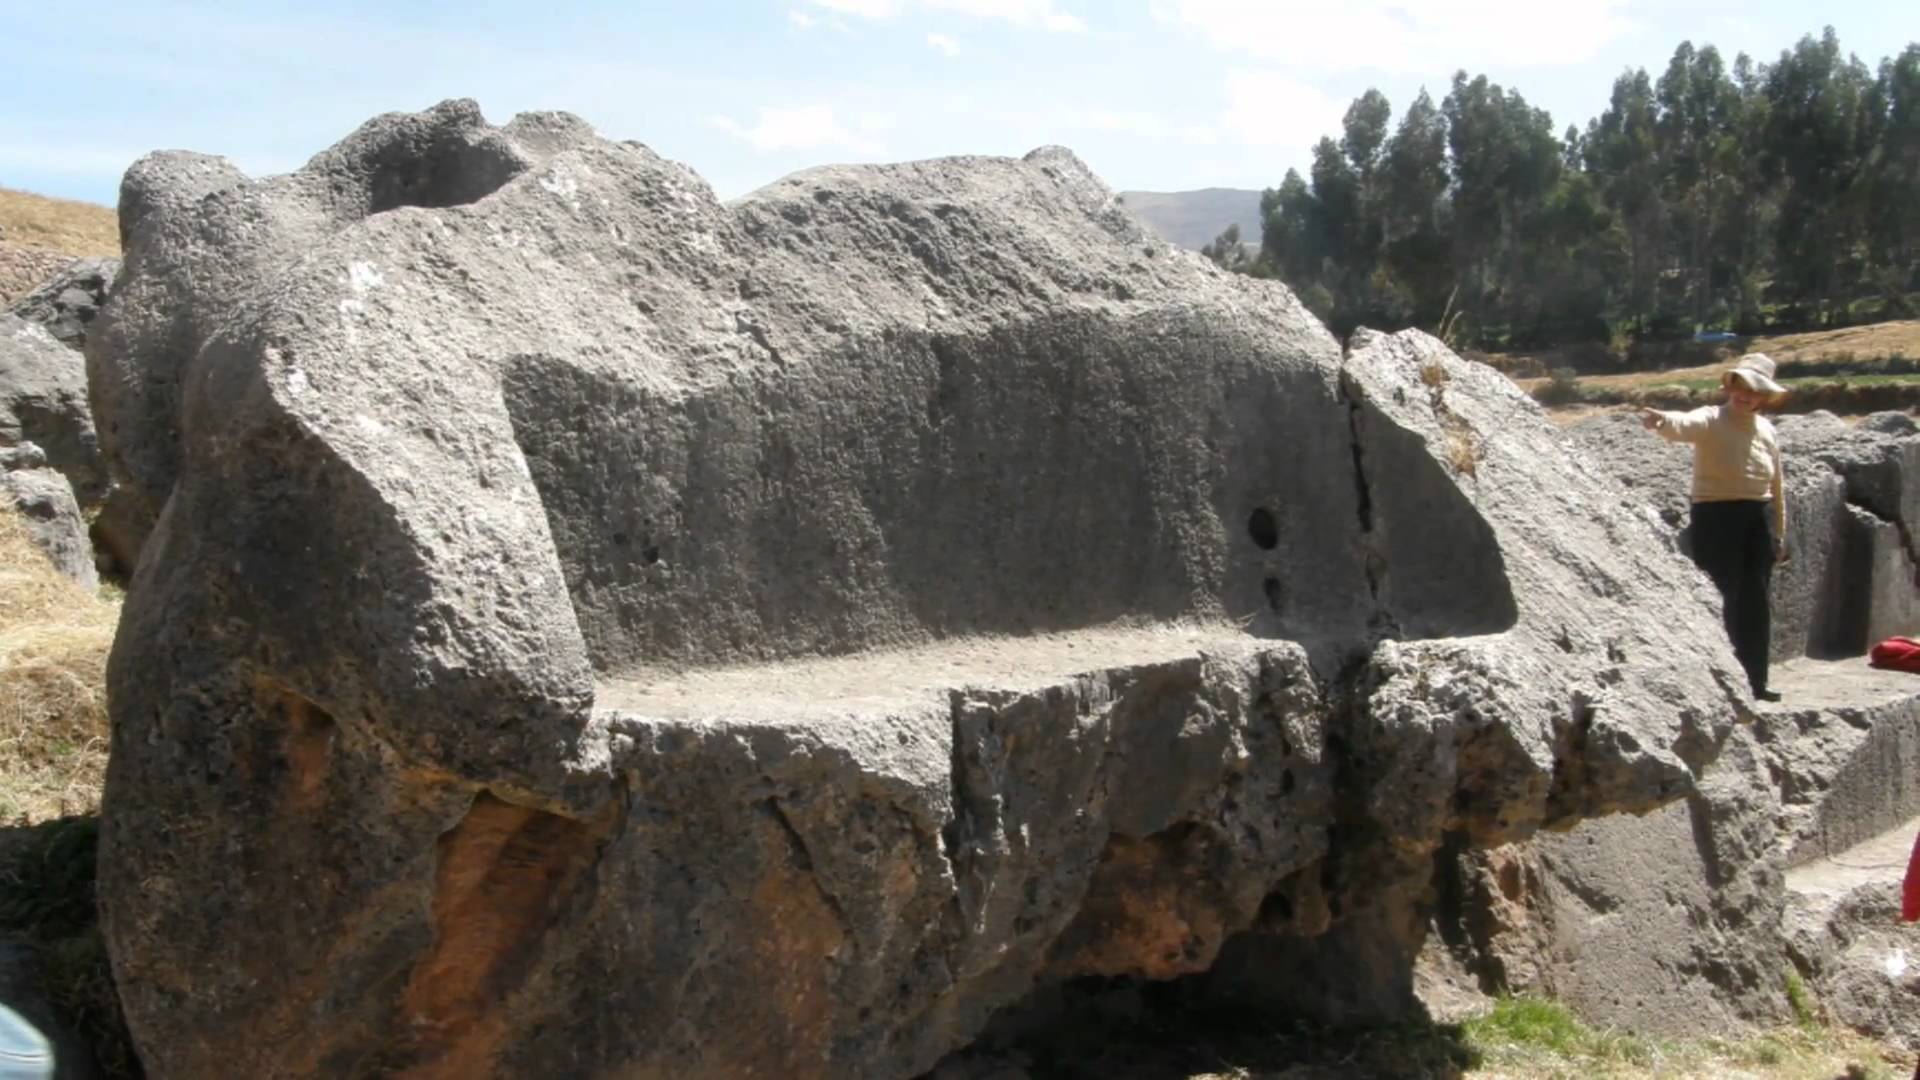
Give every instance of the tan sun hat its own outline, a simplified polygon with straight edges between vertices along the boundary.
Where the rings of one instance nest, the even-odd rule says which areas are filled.
[[[1776,365],[1772,359],[1761,353],[1750,353],[1741,357],[1733,368],[1724,373],[1722,379],[1723,386],[1737,380],[1750,389],[1768,395],[1770,403],[1779,401],[1788,394],[1788,390],[1774,379]]]

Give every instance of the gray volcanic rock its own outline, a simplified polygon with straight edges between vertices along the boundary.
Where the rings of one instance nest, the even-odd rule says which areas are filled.
[[[105,493],[106,483],[88,405],[85,370],[80,358],[53,338],[43,326],[0,311],[0,448],[30,441],[41,448],[49,465],[67,477],[82,505],[91,506]]]
[[[1609,413],[1582,420],[1563,432],[1578,453],[1613,478],[1636,500],[1632,504],[1639,513],[1651,513],[1675,535],[1685,529],[1688,518],[1691,465],[1691,449],[1669,443],[1643,428],[1636,413]]]
[[[1782,450],[1797,460],[1812,459],[1831,469],[1843,479],[1849,515],[1843,580],[1854,584],[1844,592],[1845,607],[1834,618],[1851,633],[1835,643],[1835,652],[1857,655],[1889,635],[1914,633],[1920,626],[1920,506],[1920,433],[1909,416],[1882,412],[1851,427],[1829,413],[1815,412],[1781,425]]]
[[[1851,426],[1829,412],[1814,412],[1780,424],[1782,452],[1801,458],[1816,460],[1828,465],[1847,480],[1850,498],[1882,519],[1895,522],[1920,521],[1920,434],[1915,431],[1909,417],[1904,424],[1892,418],[1900,414],[1880,414]]]
[[[1889,413],[1851,425],[1817,412],[1779,422],[1788,473],[1790,563],[1776,569],[1773,597],[1775,677],[1785,701],[1759,709],[1753,724],[1740,729],[1688,799],[1641,818],[1609,818],[1490,853],[1462,852],[1452,860],[1453,932],[1488,991],[1534,990],[1558,995],[1593,1021],[1671,1035],[1697,1031],[1700,1023],[1777,1023],[1791,1016],[1783,986],[1789,963],[1841,1021],[1883,1038],[1920,1036],[1900,1005],[1913,980],[1903,975],[1891,900],[1906,849],[1886,855],[1887,837],[1907,843],[1920,812],[1920,691],[1909,674],[1869,670],[1858,654],[1889,633],[1913,633],[1920,601],[1908,539],[1920,445],[1912,419]],[[1576,424],[1569,435],[1589,458],[1640,487],[1657,517],[1684,511],[1687,455],[1641,432],[1631,416]]]
[[[44,283],[14,303],[10,309],[16,316],[42,325],[57,340],[75,350],[83,349],[88,327],[104,304],[120,267],[120,260],[115,258],[81,258],[73,261]]]
[[[37,446],[27,443],[0,451],[0,492],[8,497],[11,507],[23,517],[31,540],[44,551],[60,571],[87,589],[97,589],[99,583],[85,520],[65,476],[45,466],[44,456]]]
[[[1385,620],[1430,634],[1417,613],[1448,610],[1442,597],[1476,598],[1468,610],[1508,609],[1490,625],[1455,627],[1461,638],[1380,643],[1358,688],[1355,724],[1342,731],[1345,850],[1337,848],[1326,886],[1347,918],[1262,926],[1233,942],[1209,976],[1207,991],[1240,1007],[1287,1013],[1316,1012],[1340,1023],[1392,1020],[1423,1008],[1414,966],[1435,913],[1427,870],[1447,844],[1495,845],[1613,811],[1645,812],[1694,790],[1693,775],[1727,736],[1721,711],[1682,712],[1682,725],[1650,745],[1641,718],[1667,711],[1709,675],[1736,699],[1710,585],[1674,554],[1653,523],[1584,456],[1570,455],[1535,406],[1496,370],[1456,358],[1433,338],[1413,331],[1387,336],[1357,332],[1343,371],[1374,523],[1365,533],[1373,598]],[[1422,458],[1445,463],[1454,499],[1420,481],[1409,467]]]
[[[1777,682],[1787,701],[1763,707],[1751,726],[1741,726],[1689,799],[1643,817],[1611,817],[1465,861],[1467,878],[1489,878],[1498,867],[1523,885],[1506,905],[1468,903],[1464,921],[1486,923],[1491,912],[1519,910],[1478,940],[1492,991],[1552,993],[1594,1022],[1671,1035],[1695,1034],[1701,1026],[1790,1021],[1784,976],[1796,969],[1813,996],[1828,1003],[1836,1018],[1877,1036],[1920,1037],[1920,1025],[1895,1015],[1909,979],[1886,969],[1899,944],[1897,886],[1920,810],[1920,696],[1905,673],[1875,671],[1857,659],[1831,662],[1796,660],[1783,665]],[[1481,897],[1499,892],[1482,884]]]
[[[1537,405],[1421,334],[1368,339],[1349,357],[1281,286],[1230,275],[1150,238],[1067,151],[806,172],[724,206],[686,169],[555,113],[489,128],[469,102],[379,118],[290,176],[251,181],[218,159],[162,153],[135,163],[122,189],[126,271],[86,350],[114,464],[158,518],[139,561],[108,674],[115,736],[102,821],[102,917],[130,1025],[150,1075],[915,1076],[1037,988],[1088,975],[1163,979],[1206,972],[1251,940],[1309,941],[1367,916],[1370,894],[1418,892],[1447,836],[1483,843],[1685,796],[1745,703],[1699,580],[1602,474],[1562,453]]]

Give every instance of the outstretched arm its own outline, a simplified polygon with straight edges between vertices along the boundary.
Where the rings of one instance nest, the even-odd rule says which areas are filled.
[[[1670,442],[1683,443],[1697,443],[1710,424],[1713,414],[1709,406],[1682,413],[1643,407],[1640,411],[1642,425]]]

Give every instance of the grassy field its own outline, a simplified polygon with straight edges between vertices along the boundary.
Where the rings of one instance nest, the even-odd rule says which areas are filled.
[[[20,246],[49,249],[75,256],[118,256],[120,251],[117,215],[112,208],[95,204],[53,198],[0,187],[0,240]]]
[[[1514,998],[1500,1001],[1490,1015],[1462,1024],[1464,1040],[1480,1061],[1462,1075],[1497,1080],[1638,1080],[1657,1077],[1678,1080],[1892,1080],[1910,1075],[1911,1059],[1853,1035],[1822,1030],[1810,1017],[1799,1026],[1742,1036],[1693,1040],[1650,1039],[1587,1027],[1561,1005],[1536,999]]]
[[[1738,352],[1762,352],[1783,365],[1836,359],[1889,356],[1920,357],[1920,320],[1895,320],[1828,331],[1762,336],[1715,347],[1675,345],[1670,349],[1677,355],[1692,355],[1703,359],[1712,352],[1725,357],[1694,367],[1676,364],[1647,364],[1619,374],[1587,376],[1600,385],[1632,386],[1649,376],[1714,372],[1730,363]],[[1595,360],[1595,345],[1571,345],[1542,351],[1486,354],[1485,361],[1501,370],[1512,373],[1523,383],[1545,378],[1551,371],[1565,367],[1581,368],[1580,359]]]
[[[0,187],[0,309],[39,286],[74,258],[120,255],[117,215],[111,207],[51,198]]]
[[[1781,411],[1800,412],[1823,409],[1846,417],[1889,409],[1911,411],[1920,408],[1920,320],[1905,320],[1825,332],[1752,339],[1742,350],[1764,352],[1778,363],[1778,379],[1793,393]],[[1732,352],[1710,364],[1606,374],[1575,376],[1563,369],[1557,377],[1514,377],[1517,385],[1548,405],[1555,421],[1566,423],[1600,412],[1645,405],[1663,408],[1684,408],[1720,400],[1720,376],[1732,364]],[[1492,358],[1506,364],[1512,358]]]
[[[1764,353],[1776,361],[1782,380],[1796,379],[1795,368],[1815,364],[1826,365],[1836,361],[1869,362],[1876,359],[1895,357],[1920,359],[1920,320],[1905,320],[1833,331],[1753,339],[1743,347],[1743,351]],[[1702,383],[1716,387],[1719,374],[1732,364],[1730,359],[1693,367],[1580,377],[1581,386],[1597,391],[1634,389],[1669,383]],[[1515,379],[1518,384],[1530,391],[1548,381],[1545,377]]]
[[[1920,374],[1895,374],[1891,375],[1866,375],[1788,377],[1778,380],[1790,391],[1829,383],[1840,382],[1859,387],[1882,386],[1920,386]],[[1671,386],[1698,392],[1713,391],[1721,385],[1718,376],[1676,378],[1671,377],[1642,384],[1648,389],[1665,386]]]

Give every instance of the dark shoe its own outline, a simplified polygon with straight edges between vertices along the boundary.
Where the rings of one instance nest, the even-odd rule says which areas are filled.
[[[1756,700],[1766,702],[1778,702],[1782,700],[1781,694],[1777,691],[1769,689],[1761,689],[1754,691],[1754,696]]]

